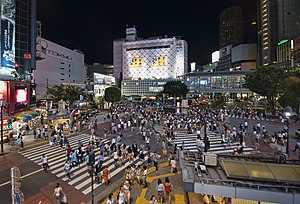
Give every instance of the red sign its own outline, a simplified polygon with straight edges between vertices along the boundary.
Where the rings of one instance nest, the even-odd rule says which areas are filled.
[[[24,53],[24,55],[23,55],[25,59],[31,59],[32,57],[33,56],[29,53]]]

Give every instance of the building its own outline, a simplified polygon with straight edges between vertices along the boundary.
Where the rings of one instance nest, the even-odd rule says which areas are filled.
[[[241,44],[232,48],[231,53],[232,53],[232,57],[231,61],[233,70],[255,70],[256,68],[256,55],[257,47],[255,43],[250,43],[252,44]]]
[[[238,98],[247,96],[251,93],[250,89],[244,88],[245,81],[244,76],[252,71],[220,71],[216,72],[199,72],[189,73],[185,74],[184,79],[184,83],[188,86],[189,90],[188,97],[201,96],[205,96],[211,98],[222,95],[227,97],[234,98]]]
[[[105,74],[103,75],[108,75],[112,76],[113,74],[113,67],[114,69],[113,65],[107,64],[106,64],[95,63],[91,65],[87,65],[87,73],[88,79],[91,75],[92,77],[94,73]]]
[[[143,80],[146,80],[145,83],[153,83],[153,86],[149,85],[149,87],[154,87],[155,86],[163,81],[173,80],[185,74],[188,68],[187,57],[187,43],[179,37],[171,37],[165,36],[153,37],[146,39],[137,38],[137,33],[135,28],[126,28],[126,39],[116,40],[114,42],[114,76],[118,79],[122,79],[121,88],[123,94],[128,95],[127,93],[134,93],[128,90],[127,84],[144,84]],[[155,95],[151,88],[149,88],[147,93],[144,89],[136,92],[134,95]]]
[[[112,86],[116,85],[116,81],[115,77],[101,74],[99,73],[93,73],[93,85],[87,90],[89,91],[93,91],[95,97],[104,96],[105,94],[105,89]]]
[[[286,39],[290,40],[295,38],[296,37],[300,34],[300,1],[298,0],[278,0],[278,4],[279,32],[279,41]]]
[[[257,6],[258,4],[258,19],[257,23],[258,27],[258,55],[257,57],[258,67],[266,66],[272,64],[276,62],[276,48],[278,41],[278,0],[259,0]]]
[[[231,57],[232,59],[231,53],[232,45],[227,45],[227,46],[220,49],[219,52],[219,61],[218,61],[216,70],[218,71],[222,71],[229,70],[232,68]]]
[[[55,85],[59,85],[65,83],[72,83],[85,84],[87,76],[86,67],[84,61],[84,55],[81,51],[77,50],[73,50],[69,49],[45,39],[39,37],[37,48],[37,54],[40,60],[37,61],[37,67],[34,73],[34,80],[36,84],[36,90],[37,98],[40,99],[44,98],[47,93],[47,88]]]
[[[243,16],[242,7],[238,6],[233,6],[222,11],[220,15],[219,30],[219,47],[222,48],[228,45],[232,45],[234,46],[240,44],[244,42],[244,35]]]

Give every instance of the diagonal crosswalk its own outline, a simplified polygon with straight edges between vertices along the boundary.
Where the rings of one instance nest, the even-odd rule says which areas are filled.
[[[208,131],[208,135],[210,143],[210,149],[207,151],[217,154],[225,154],[232,153],[236,147],[239,143],[240,142],[236,142],[229,145],[223,144],[222,145],[222,140],[220,136],[216,135],[214,132]],[[196,152],[197,148],[196,143],[197,135],[196,133],[188,134],[187,133],[183,131],[179,131],[172,142],[175,144],[180,147],[184,141],[184,149],[192,152]],[[244,154],[249,154],[255,149],[247,147],[244,147],[244,151],[243,149]],[[158,132],[162,133],[164,127],[160,126],[156,126],[155,128]],[[201,132],[201,137],[203,141],[204,136],[203,132]]]
[[[70,182],[64,171],[64,166],[66,159],[66,154],[65,150],[61,149],[59,145],[55,145],[51,146],[49,144],[45,144],[40,146],[27,150],[20,152],[20,154],[37,164],[42,166],[41,157],[42,154],[46,154],[48,158],[48,163],[50,167],[49,171],[53,174],[60,178],[64,181],[68,181],[68,184],[72,186],[86,195],[91,192],[91,180],[88,173],[86,164],[84,163],[80,164],[80,166],[76,166],[71,169],[71,178]],[[103,166],[107,166],[110,173],[110,178],[112,178],[120,173],[123,173],[126,168],[132,164],[141,165],[144,163],[141,161],[137,158],[133,159],[132,161],[124,160],[125,164],[122,166],[117,167],[115,166],[113,157],[106,156],[104,160]],[[73,150],[77,149],[78,145],[78,140],[82,140],[81,141],[85,147],[90,141],[90,135],[83,133],[69,138],[69,143]],[[94,189],[98,188],[104,184],[102,183],[99,184],[95,182],[94,185]],[[96,159],[100,152],[96,147],[95,151]],[[101,141],[105,144],[105,143],[109,142],[108,138]],[[145,156],[145,160],[148,160],[147,156]]]

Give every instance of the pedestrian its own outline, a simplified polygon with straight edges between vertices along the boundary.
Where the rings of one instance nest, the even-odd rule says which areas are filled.
[[[165,180],[164,186],[166,193],[166,197],[168,201],[169,204],[171,204],[171,197],[170,193],[173,187],[173,186],[168,177],[166,177]]]
[[[123,185],[125,200],[125,202],[129,204],[130,202],[130,186],[129,181],[125,181],[124,185]]]
[[[156,174],[158,171],[158,159],[159,159],[157,154],[155,150],[152,156],[154,164],[156,170]]]
[[[66,162],[64,167],[64,171],[66,174],[69,180],[71,180],[70,171],[72,167],[71,160],[68,158]]]
[[[47,172],[48,168],[49,168],[48,159],[46,155],[44,154],[43,153],[41,158],[42,164],[42,166],[45,172]]]
[[[107,204],[114,204],[114,200],[113,195],[111,192],[108,197],[108,199],[106,203]]]
[[[295,147],[293,151],[296,152],[297,148],[299,152],[300,150],[300,141],[299,139],[295,145]]]
[[[109,183],[109,171],[107,167],[108,166],[105,166],[103,172],[102,171],[103,178],[105,185],[108,185]]]
[[[125,202],[125,196],[123,186],[120,187],[117,197],[118,203],[119,204],[124,204]]]
[[[141,181],[141,176],[140,178],[141,174],[141,169],[139,165],[136,167],[135,176],[137,177],[135,177],[137,181],[138,186],[141,186],[142,182]]]
[[[177,172],[176,161],[173,156],[170,162],[171,170],[171,174],[176,173]]]
[[[150,199],[150,204],[157,204],[157,200],[155,196],[156,195],[152,195]]]
[[[143,169],[143,188],[146,188],[147,186],[147,179],[146,181],[147,177],[147,168],[144,164]]]
[[[78,165],[79,164],[78,160],[78,156],[76,151],[72,150],[71,161],[73,167]]]
[[[162,179],[158,179],[158,183],[156,187],[156,189],[158,193],[158,202],[163,203],[163,199],[164,191],[164,189],[165,191],[164,186],[161,180]]]
[[[63,197],[64,195],[65,197],[65,194],[62,189],[62,186],[61,188],[59,183],[57,183],[53,193],[52,197],[56,197],[57,201],[57,204],[61,204],[62,203],[61,201]]]

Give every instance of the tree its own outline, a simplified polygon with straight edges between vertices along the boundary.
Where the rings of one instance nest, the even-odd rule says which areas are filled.
[[[283,107],[290,106],[295,110],[297,110],[300,106],[300,71],[295,70],[290,72],[290,76],[283,80],[282,84],[284,92],[284,93],[278,100],[281,106]]]
[[[105,89],[105,92],[104,97],[105,101],[110,102],[112,103],[117,102],[121,100],[121,91],[118,87],[114,86],[110,87],[109,87]]]
[[[62,100],[66,102],[70,105],[72,106],[74,102],[80,98],[80,95],[85,95],[85,90],[82,88],[74,86],[68,85],[56,85],[51,88],[48,88],[48,94],[53,101],[56,102]]]
[[[176,97],[176,96],[185,97],[189,90],[188,89],[187,85],[183,83],[180,81],[170,81],[165,84],[164,83],[163,89],[163,93],[168,95]]]
[[[284,69],[276,67],[277,66],[266,66],[268,67],[260,68],[256,69],[255,71],[249,74],[245,77],[246,82],[245,83],[245,87],[250,89],[251,91],[256,93],[267,98],[268,102],[272,105],[272,109],[275,110],[275,101],[276,97],[283,93],[283,88],[282,83],[287,74]]]

